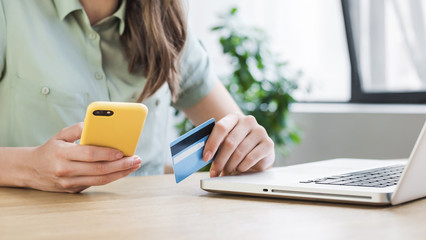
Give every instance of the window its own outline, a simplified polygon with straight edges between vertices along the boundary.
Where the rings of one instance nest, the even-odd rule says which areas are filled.
[[[415,0],[410,1],[402,0],[342,0],[352,67],[352,102],[400,103],[426,103],[426,21],[425,17],[426,5],[425,1]]]
[[[229,72],[227,59],[222,53],[218,38],[210,29],[219,22],[218,15],[226,13],[233,7],[237,7],[242,21],[246,24],[259,27],[269,35],[271,50],[280,54],[283,60],[288,61],[292,71],[302,71],[302,90],[310,87],[311,91],[298,91],[295,96],[298,101],[350,101],[350,85],[351,71],[342,9],[340,0],[267,0],[227,0],[205,1],[189,0],[189,24],[206,47],[214,63],[218,75],[223,76]]]
[[[189,0],[189,24],[204,44],[212,58],[219,77],[229,72],[226,57],[222,53],[217,34],[209,30],[219,22],[218,15],[228,12],[231,7],[237,7],[242,19],[246,24],[260,27],[269,35],[271,49],[281,55],[284,60],[288,61],[291,69],[302,72],[302,90],[295,94],[297,101],[321,101],[387,103],[426,103],[426,1],[420,0],[293,0],[227,0],[205,1]],[[308,92],[304,91],[305,87],[312,90]]]

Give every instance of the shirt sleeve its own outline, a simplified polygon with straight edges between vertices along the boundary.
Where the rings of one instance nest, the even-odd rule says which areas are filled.
[[[210,59],[204,47],[194,34],[188,28],[188,34],[181,58],[180,63],[181,79],[180,86],[180,90],[177,101],[171,104],[177,109],[183,110],[193,106],[200,101],[211,92],[217,80],[217,76],[214,72]]]
[[[3,6],[3,1],[0,1],[0,80],[1,80],[3,76],[3,72],[5,67],[5,60],[6,42],[6,23],[4,11]]]

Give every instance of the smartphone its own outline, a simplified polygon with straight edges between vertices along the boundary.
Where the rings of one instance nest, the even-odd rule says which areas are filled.
[[[144,104],[138,103],[108,102],[92,102],[87,108],[82,135],[80,141],[80,145],[92,145],[113,148],[122,151],[124,156],[130,156],[134,155],[148,112],[148,108]]]

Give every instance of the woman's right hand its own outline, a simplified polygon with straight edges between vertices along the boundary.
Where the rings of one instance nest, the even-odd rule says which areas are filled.
[[[34,148],[33,159],[28,161],[29,174],[32,179],[27,185],[31,188],[47,191],[60,192],[78,193],[91,186],[102,185],[112,182],[128,175],[138,169],[141,165],[141,159],[137,156],[127,157],[123,157],[123,153],[118,150],[110,148],[81,145],[73,143],[81,138],[83,123],[79,123],[67,128],[64,128],[43,145]]]

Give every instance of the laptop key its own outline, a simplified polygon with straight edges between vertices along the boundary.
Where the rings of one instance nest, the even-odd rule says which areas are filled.
[[[299,181],[299,183],[312,183],[315,181],[311,180],[306,180],[302,181]]]

